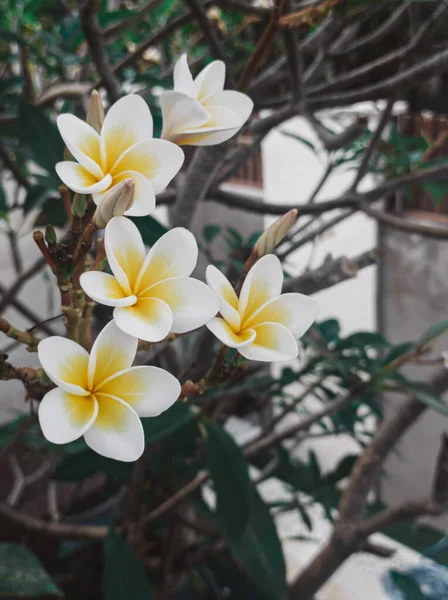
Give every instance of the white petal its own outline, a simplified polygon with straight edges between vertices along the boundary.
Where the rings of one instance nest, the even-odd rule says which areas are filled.
[[[206,279],[208,284],[218,297],[219,303],[219,311],[223,317],[231,326],[236,331],[240,330],[241,320],[238,311],[238,298],[232,286],[224,274],[212,265],[208,265],[206,272]]]
[[[282,325],[275,323],[264,323],[264,324],[253,327],[256,337],[252,344],[239,349],[240,354],[248,359],[253,360],[268,362],[287,361],[296,358],[298,354],[298,346],[296,341],[290,331]]]
[[[98,415],[95,421],[84,436],[88,446],[96,452],[106,457],[125,462],[131,462],[136,460],[142,455],[144,448],[144,433],[140,419],[131,407],[118,398],[102,394],[96,395],[99,408]]]
[[[106,379],[113,376],[117,373],[131,367],[137,352],[138,340],[134,337],[124,332],[112,320],[102,329],[94,343],[90,354],[88,375],[90,388],[96,391]]]
[[[134,198],[132,206],[123,214],[131,216],[146,216],[153,212],[156,203],[154,191],[151,182],[143,175],[135,171],[124,171],[112,177],[112,185],[115,185],[126,179],[131,178],[134,182]],[[96,194],[92,197],[97,205],[101,202],[105,194]]]
[[[74,158],[89,172],[98,180],[104,177],[101,165],[100,136],[91,126],[75,116],[70,114],[63,114],[58,116],[57,121],[57,126],[66,146]]]
[[[288,293],[282,295],[267,302],[246,321],[244,323],[244,327],[252,327],[267,322],[272,322],[281,324],[288,328],[296,339],[300,338],[309,328],[315,320],[317,316],[319,308],[317,303],[311,297],[296,293]]]
[[[75,192],[83,194],[93,194],[107,190],[112,183],[112,177],[108,174],[99,181],[92,175],[81,165],[72,161],[64,161],[56,164],[55,169],[59,177],[68,188]]]
[[[115,277],[106,273],[95,271],[90,271],[82,274],[80,278],[80,283],[82,288],[87,295],[95,301],[101,304],[114,307],[119,306],[129,306],[136,303],[137,299],[136,296],[126,296]]]
[[[81,346],[75,342],[59,336],[52,336],[41,341],[38,346],[38,357],[43,369],[50,379],[58,386],[69,393],[81,396],[89,395],[88,388],[88,364],[89,356],[86,350]]]
[[[135,95],[128,95],[117,101],[108,111],[104,121],[101,133],[101,151],[104,170],[108,172],[113,166],[124,151],[141,141],[152,138],[153,134],[153,121],[150,109],[141,96]]]
[[[194,82],[189,68],[186,54],[182,54],[176,63],[174,70],[173,76],[174,84],[174,90],[187,94],[189,96],[196,98],[197,96],[197,89]]]
[[[171,330],[172,324],[172,314],[168,305],[164,302],[158,299],[140,299],[139,297],[137,304],[130,307],[117,307],[114,311],[114,320],[120,329],[131,335],[143,340],[151,342],[157,342],[162,340],[168,335]]]
[[[223,107],[230,110],[239,117],[241,126],[247,121],[253,110],[253,101],[245,94],[231,90],[223,90],[209,97],[203,104],[205,108],[211,112],[213,107]]]
[[[243,125],[238,115],[229,109],[221,106],[211,106],[206,109],[210,114],[210,119],[203,125],[199,128],[190,128],[176,135],[176,143],[182,145],[192,145],[205,146],[216,145],[228,140],[236,134]]]
[[[112,272],[123,290],[129,296],[133,295],[133,292],[140,269],[145,259],[145,249],[143,241],[139,231],[135,224],[125,217],[114,217],[107,225],[105,231],[105,247],[107,259]]]
[[[112,175],[117,175],[123,172],[138,172],[151,182],[154,193],[158,193],[166,187],[179,171],[184,161],[184,154],[181,148],[174,144],[165,140],[156,139],[152,139],[141,142],[130,148],[122,154],[112,170]]]
[[[215,317],[206,324],[207,328],[225,345],[232,348],[240,348],[245,347],[252,343],[255,338],[255,331],[251,329],[248,329],[238,334],[234,332],[230,326],[223,318]]]
[[[196,77],[195,82],[198,92],[198,97],[199,101],[204,102],[209,97],[223,90],[225,81],[225,66],[224,61],[216,60],[205,67]]]
[[[148,297],[157,298],[165,302],[170,307],[173,317],[171,332],[176,333],[185,333],[203,326],[217,314],[219,307],[218,299],[214,292],[204,283],[195,279],[187,277],[174,277],[176,278],[166,279],[150,288],[146,295]]]
[[[38,413],[39,422],[43,433],[46,439],[55,444],[63,444],[71,442],[82,436],[90,427],[97,417],[98,411],[98,405],[96,399],[91,396],[77,396],[57,388],[47,393],[39,404]]]
[[[210,119],[210,114],[198,101],[183,93],[172,90],[162,93],[159,100],[162,112],[163,124],[162,138],[175,142],[178,134],[193,129],[200,127]]]
[[[154,245],[148,254],[141,268],[136,285],[139,294],[141,294],[146,290],[159,281],[169,278],[184,276],[189,276],[196,266],[198,255],[198,250],[197,243],[193,234],[184,228],[173,228],[162,236]]]
[[[252,267],[247,276],[242,287],[239,299],[239,312],[242,317],[244,322],[257,310],[268,301],[280,295],[283,283],[283,274],[280,260],[275,255],[271,254],[263,257]]]
[[[129,369],[109,379],[102,387],[100,391],[118,397],[131,406],[140,417],[154,417],[159,415],[170,407],[179,397],[181,390],[181,386],[178,380],[168,372],[160,368],[152,366],[137,366]]]

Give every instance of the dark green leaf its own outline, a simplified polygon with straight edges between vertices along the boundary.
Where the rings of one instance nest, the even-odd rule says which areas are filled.
[[[335,470],[327,475],[327,481],[332,484],[344,479],[350,475],[354,465],[359,456],[356,455],[347,455],[341,460]]]
[[[58,596],[63,596],[62,592],[56,586],[38,559],[23,545],[14,543],[2,543],[0,546],[0,597],[14,598],[25,597]]]
[[[423,187],[424,190],[428,192],[432,199],[435,203],[440,204],[444,198],[448,195],[448,184],[440,182],[433,182],[429,183],[426,183]]]
[[[369,332],[357,332],[348,336],[339,342],[335,348],[336,351],[352,348],[371,348],[376,349],[390,346],[389,342],[385,339],[383,335],[377,332]]]
[[[0,185],[0,218],[6,218],[6,217],[8,213],[8,207],[6,195],[3,186]]]
[[[35,162],[46,170],[51,178],[53,189],[57,189],[60,183],[55,171],[55,164],[63,159],[64,144],[57,128],[48,118],[41,108],[21,102],[19,109],[19,124],[23,137],[29,142]]]
[[[142,421],[146,441],[157,441],[170,435],[194,420],[194,415],[187,404],[181,402],[177,402],[158,417],[150,418],[144,418]]]
[[[328,344],[339,341],[340,327],[340,322],[336,319],[328,319],[317,324],[318,329]]]
[[[447,331],[448,331],[448,320],[444,320],[432,326],[417,340],[415,344],[417,347],[426,345],[431,342],[435,339],[439,337]]]
[[[293,133],[285,131],[281,131],[280,133],[281,133],[287,137],[289,137],[298,141],[306,146],[315,154],[317,154],[317,150],[313,143],[307,139],[303,137]]]
[[[246,527],[243,535],[238,541],[232,538],[228,539],[229,546],[233,554],[240,562],[243,568],[249,576],[260,588],[270,600],[283,600],[287,589],[286,578],[286,571],[282,547],[274,522],[268,508],[254,487],[251,507],[250,520]]]
[[[211,422],[206,422],[207,436],[207,467],[214,485],[217,499],[217,514],[221,525],[227,536],[232,539],[239,539],[243,533],[250,516],[251,486],[248,471],[248,465],[241,449],[230,435],[220,426]]]
[[[134,553],[116,531],[113,527],[107,536],[104,547],[105,562],[103,578],[103,586],[104,600],[152,600],[153,596],[152,586],[148,579],[144,568],[138,557]]]
[[[414,347],[414,342],[403,342],[392,347],[383,362],[383,367],[393,362],[397,359],[411,351]]]
[[[233,228],[227,227],[226,230],[226,234],[225,239],[227,244],[233,249],[240,249],[243,245],[243,239],[241,235],[238,231]]]
[[[131,219],[138,228],[145,244],[145,245],[150,246],[154,245],[157,240],[169,230],[150,215],[145,217],[131,218]]]
[[[205,241],[209,244],[213,242],[215,238],[219,235],[222,229],[222,227],[218,225],[210,224],[206,225],[203,229],[203,236]]]
[[[132,468],[132,464],[128,463],[124,463],[101,456],[89,448],[84,446],[80,451],[71,453],[62,460],[56,468],[53,474],[53,479],[57,481],[80,481],[97,473],[104,473],[116,480],[121,481],[125,481],[131,473]]]
[[[45,187],[41,185],[33,185],[28,191],[25,198],[23,206],[23,210],[26,215],[30,210],[35,209],[42,207],[49,195],[49,190]]]
[[[390,575],[393,582],[403,595],[404,600],[431,600],[421,591],[419,586],[414,579],[409,576],[394,570],[390,570]]]

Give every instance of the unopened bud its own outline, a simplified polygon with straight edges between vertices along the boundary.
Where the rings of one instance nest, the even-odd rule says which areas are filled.
[[[132,205],[134,200],[134,191],[135,185],[133,180],[129,178],[122,181],[109,190],[101,201],[96,210],[94,218],[97,227],[101,229],[105,228],[108,222],[114,217],[123,215],[125,211],[129,209]]]
[[[82,194],[75,193],[73,198],[71,210],[73,216],[80,217],[80,218],[84,217],[86,210],[86,196]]]
[[[270,226],[259,238],[254,247],[254,251],[259,258],[271,252],[285,237],[295,222],[298,213],[297,209],[293,209],[281,217]]]
[[[96,90],[93,90],[91,94],[88,107],[87,118],[87,123],[92,127],[100,134],[104,119],[104,109],[100,95]]]
[[[56,234],[54,229],[52,225],[47,225],[45,231],[45,240],[49,246],[50,245],[56,244],[57,240]]]

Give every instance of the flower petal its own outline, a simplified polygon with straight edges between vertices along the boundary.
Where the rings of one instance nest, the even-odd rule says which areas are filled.
[[[206,280],[208,285],[215,293],[218,297],[219,303],[219,311],[224,319],[229,323],[234,331],[239,331],[241,323],[240,316],[238,312],[238,298],[232,286],[224,274],[212,265],[208,265],[206,272]]]
[[[197,96],[197,88],[194,81],[189,68],[186,54],[182,54],[176,63],[174,70],[173,76],[174,84],[174,90],[187,94],[189,96],[196,98]]]
[[[318,305],[312,298],[298,293],[288,293],[282,295],[267,302],[248,318],[244,323],[243,327],[252,327],[267,322],[272,322],[281,324],[288,328],[296,339],[300,338],[309,328],[315,320],[319,310]]]
[[[280,261],[275,255],[270,254],[261,258],[250,270],[246,278],[242,287],[239,299],[239,312],[242,318],[244,324],[252,314],[268,301],[280,295],[283,283],[283,273]]]
[[[74,158],[90,173],[98,180],[102,179],[104,176],[101,165],[100,136],[91,126],[75,116],[70,114],[63,114],[58,116],[57,121],[57,126],[66,146]]]
[[[68,188],[75,192],[83,194],[95,194],[107,190],[110,186],[112,182],[112,177],[108,174],[99,181],[81,165],[72,161],[64,161],[56,164],[55,169],[59,177]]]
[[[103,170],[108,173],[124,151],[141,141],[152,138],[153,134],[153,121],[150,109],[141,96],[131,94],[122,98],[115,103],[108,111],[104,121],[101,133],[101,149]]]
[[[58,336],[52,336],[41,341],[38,346],[38,354],[39,360],[46,374],[54,383],[65,391],[75,395],[82,396],[89,395],[88,388],[88,366],[89,356],[87,352],[83,347],[71,340]]]
[[[223,318],[215,317],[205,325],[224,345],[233,348],[242,348],[252,343],[255,338],[255,331],[251,329],[246,330],[237,334]]]
[[[158,299],[152,298],[139,298],[137,304],[129,307],[117,307],[114,311],[114,320],[118,327],[136,338],[151,342],[157,342],[162,340],[168,335],[171,330],[173,320],[171,311],[168,305],[164,302]]]
[[[98,393],[96,397],[99,409],[96,420],[84,435],[87,445],[97,453],[106,457],[125,462],[131,462],[136,460],[142,455],[144,448],[144,434],[141,422],[135,411],[123,401],[113,396]]]
[[[57,388],[47,393],[39,404],[38,413],[39,422],[44,436],[49,441],[56,444],[62,444],[71,442],[82,436],[90,427],[97,417],[98,411],[98,405],[96,399],[92,396],[79,396],[71,394],[61,389]]]
[[[205,324],[217,314],[219,307],[218,299],[214,292],[204,283],[195,279],[187,277],[176,277],[161,281],[149,289],[146,297],[157,298],[165,302],[170,308],[172,312],[173,320],[171,332],[176,333],[185,333],[201,327]]]
[[[142,265],[137,279],[136,288],[138,294],[141,295],[154,284],[164,279],[183,276],[189,276],[195,268],[198,257],[198,250],[197,243],[193,234],[184,228],[173,228],[162,236],[154,245],[151,249]]]
[[[170,407],[179,397],[181,390],[181,386],[178,380],[168,372],[160,368],[152,366],[137,366],[129,369],[109,379],[101,388],[100,392],[118,397],[131,406],[140,417],[154,417],[159,415]]]
[[[298,346],[296,341],[290,331],[285,327],[277,323],[265,323],[253,327],[256,337],[252,344],[239,349],[240,354],[248,359],[267,362],[286,361],[297,357],[298,353]]]
[[[141,174],[149,180],[156,194],[165,188],[180,170],[184,160],[184,153],[178,146],[165,140],[155,139],[143,141],[133,146],[123,153],[111,171],[112,174],[118,174],[124,171],[135,171]]]
[[[210,118],[210,113],[195,99],[183,93],[172,90],[161,93],[159,100],[162,112],[163,124],[162,138],[177,143],[177,135],[186,131],[200,127],[206,123]]]
[[[125,294],[129,296],[133,295],[132,290],[136,289],[136,281],[140,270],[145,260],[145,249],[143,241],[137,226],[131,221],[124,217],[114,217],[107,225],[105,231],[105,246],[106,254],[111,270]]]
[[[131,216],[148,216],[155,208],[156,203],[154,191],[151,182],[143,175],[135,171],[123,171],[112,178],[112,185],[115,185],[126,179],[131,178],[134,182],[135,186],[134,191],[134,197],[132,206],[123,214]],[[96,194],[92,197],[97,205],[101,202],[105,194]]]
[[[225,63],[220,60],[216,60],[207,65],[197,76],[195,80],[196,87],[198,91],[198,100],[204,102],[209,97],[223,90],[225,81]]]
[[[253,110],[253,101],[246,94],[231,90],[223,90],[216,93],[203,102],[203,106],[210,112],[213,112],[213,107],[223,107],[230,110],[239,117],[241,126],[247,121]]]
[[[96,271],[90,271],[82,274],[80,278],[80,283],[82,288],[87,295],[95,301],[101,304],[114,307],[119,306],[129,306],[136,303],[137,299],[136,296],[126,296],[115,277],[109,274]]]
[[[131,367],[137,352],[138,340],[134,337],[124,332],[111,320],[101,331],[94,343],[90,354],[88,374],[90,388],[96,390],[101,387],[103,382],[117,373]]]

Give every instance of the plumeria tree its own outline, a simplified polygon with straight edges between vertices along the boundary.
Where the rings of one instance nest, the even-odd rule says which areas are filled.
[[[393,345],[379,333],[362,331],[343,337],[337,319],[319,320],[314,293],[354,277],[378,258],[375,248],[357,257],[341,256],[291,278],[287,258],[302,245],[318,243],[321,235],[359,210],[390,227],[442,239],[447,237],[446,228],[408,222],[384,210],[379,200],[419,184],[439,200],[446,191],[447,164],[436,157],[447,133],[407,139],[391,119],[396,100],[405,98],[417,109],[436,106],[437,98],[421,91],[421,81],[434,76],[442,89],[448,64],[445,2],[374,2],[357,0],[277,1],[259,6],[241,0],[107,3],[94,0],[6,3],[0,12],[3,63],[0,82],[1,164],[0,213],[17,276],[11,283],[0,282],[0,314],[11,305],[31,322],[23,331],[1,316],[0,380],[20,383],[26,413],[0,430],[0,460],[9,474],[0,483],[0,593],[9,597],[53,596],[94,599],[247,597],[274,600],[310,600],[346,559],[359,550],[386,556],[389,550],[369,542],[370,535],[400,520],[440,514],[446,509],[446,443],[442,443],[432,490],[423,490],[423,500],[379,508],[368,501],[383,464],[402,436],[427,408],[448,415],[442,396],[448,385],[443,359],[431,353],[431,344],[448,329],[448,320],[435,325],[415,340]],[[222,187],[275,127],[298,114],[308,121],[320,140],[319,152],[327,166],[312,195],[281,206]],[[280,217],[264,232],[238,244],[222,262],[190,232],[193,218],[210,199],[230,208]],[[320,506],[333,525],[331,537],[310,563],[289,582],[277,526],[279,514],[290,513],[307,529],[313,529],[310,509]],[[294,447],[311,437],[350,436],[359,450],[324,474],[314,452],[300,461]],[[44,272],[60,297],[60,312],[45,321],[17,297],[26,282]],[[348,125],[331,127],[321,109],[385,100],[374,129],[359,112]],[[40,258],[25,271],[17,244],[17,218],[31,220]],[[324,201],[317,196],[331,172],[345,167],[354,168],[353,182],[341,196]],[[400,369],[409,363],[437,367],[431,383],[411,380]],[[23,367],[4,351],[8,339],[38,355]],[[390,418],[383,420],[380,398],[384,390],[405,396]],[[253,437],[243,444],[231,434],[236,419],[244,419]],[[262,487],[270,479],[281,482],[284,498],[274,503]],[[170,228],[164,227],[151,213],[160,205],[169,205]],[[200,251],[208,263],[205,282],[193,276]],[[376,187],[360,192],[360,185],[369,171],[382,176]],[[220,225],[211,223],[205,241],[220,235]],[[238,145],[239,133],[249,136],[249,144]]]

